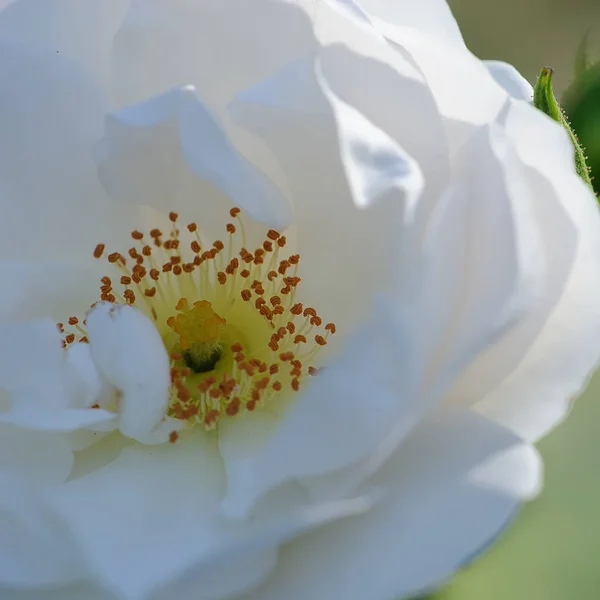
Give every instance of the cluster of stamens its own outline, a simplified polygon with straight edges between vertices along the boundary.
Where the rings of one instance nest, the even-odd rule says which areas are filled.
[[[170,213],[171,231],[166,235],[158,229],[151,230],[148,236],[137,230],[130,233],[136,244],[128,250],[128,257],[116,252],[106,254],[104,244],[98,244],[93,252],[96,259],[105,258],[119,273],[118,278],[106,276],[101,279],[100,297],[102,301],[135,305],[153,320],[162,337],[171,360],[171,395],[168,410],[169,416],[212,429],[224,418],[234,416],[241,411],[251,411],[287,391],[298,392],[306,376],[315,375],[318,370],[312,366],[318,353],[336,329],[333,323],[325,324],[315,309],[295,300],[300,278],[297,274],[300,255],[281,256],[287,243],[286,237],[270,229],[261,245],[252,251],[247,249],[243,222],[238,207],[230,210],[232,221],[226,225],[229,243],[217,240],[208,245],[204,243],[196,223],[186,224],[189,240],[183,242],[176,213]],[[84,322],[71,316],[65,324],[59,323],[64,345],[88,341]],[[239,249],[234,255],[235,236],[242,234]],[[253,323],[256,331],[244,331],[248,323]],[[172,433],[171,441],[177,440],[177,433]]]

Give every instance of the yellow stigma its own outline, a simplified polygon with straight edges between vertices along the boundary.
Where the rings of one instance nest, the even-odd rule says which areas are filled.
[[[187,299],[183,298],[179,300],[176,308],[180,313],[167,319],[167,325],[173,329],[179,336],[181,350],[187,350],[198,344],[217,344],[226,321],[213,310],[211,303],[205,300],[196,301],[190,309]]]
[[[99,299],[110,302],[124,302],[135,306],[152,318],[171,359],[171,388],[167,415],[185,421],[189,427],[199,423],[209,430],[217,426],[222,418],[231,418],[243,411],[253,411],[274,400],[285,404],[306,378],[317,373],[313,362],[336,329],[333,323],[325,324],[315,309],[296,300],[300,254],[282,255],[287,243],[286,237],[270,229],[261,244],[252,251],[248,249],[240,210],[234,207],[229,214],[235,222],[227,222],[228,243],[218,240],[206,245],[195,222],[188,224],[184,236],[177,226],[178,214],[170,213],[172,231],[166,235],[156,228],[145,234],[136,230],[131,235],[135,242],[127,258],[116,251],[105,256],[118,277],[102,277]],[[66,324],[59,323],[65,346],[77,341],[87,341],[85,322],[71,316]],[[96,259],[105,255],[105,244],[98,244],[93,252]]]

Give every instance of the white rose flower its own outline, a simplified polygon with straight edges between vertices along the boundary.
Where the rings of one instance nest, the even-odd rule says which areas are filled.
[[[532,443],[563,419],[598,357],[600,333],[600,226],[594,197],[576,175],[568,135],[529,104],[531,88],[510,65],[482,63],[468,52],[446,4],[440,0],[216,0],[14,0],[0,12],[0,188],[3,194],[0,227],[0,445],[0,594],[3,599],[166,600],[243,598],[251,600],[391,600],[436,588],[494,538],[521,505],[540,489],[541,464]]]

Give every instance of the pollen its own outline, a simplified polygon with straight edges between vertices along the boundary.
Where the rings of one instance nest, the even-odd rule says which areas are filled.
[[[286,254],[287,238],[275,229],[269,229],[258,247],[248,246],[241,211],[237,206],[229,211],[232,222],[223,222],[223,239],[207,240],[202,236],[202,224],[190,223],[180,226],[179,214],[169,212],[170,230],[131,231],[132,246],[125,254],[107,250],[102,242],[91,252],[96,259],[106,261],[109,273],[100,280],[99,300],[133,305],[152,318],[160,334],[171,362],[171,386],[167,416],[184,421],[183,429],[198,425],[207,430],[217,429],[223,420],[235,418],[240,413],[257,411],[274,404],[286,405],[301,390],[305,381],[319,372],[315,363],[336,330],[334,323],[324,321],[315,308],[305,305],[297,299],[302,280],[299,276],[300,254]],[[86,321],[71,315],[58,324],[63,338],[63,346],[87,340]],[[169,438],[170,443],[176,442],[180,434],[173,430]]]

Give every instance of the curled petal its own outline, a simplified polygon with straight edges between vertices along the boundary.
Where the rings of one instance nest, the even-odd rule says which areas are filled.
[[[138,310],[127,305],[118,305],[102,302],[90,310],[87,319],[87,324],[92,356],[100,372],[117,390],[120,395],[119,402],[120,429],[123,434],[135,439],[150,434],[164,419],[169,396],[170,380],[169,359],[159,334],[151,320]]]
[[[106,120],[104,137],[97,150],[100,177],[106,189],[112,196],[125,202],[133,198],[143,198],[143,202],[167,213],[173,209],[185,211],[189,215],[199,215],[202,221],[210,221],[211,215],[235,205],[243,209],[255,220],[276,228],[285,228],[290,222],[291,212],[287,201],[267,177],[244,158],[230,141],[214,115],[198,97],[193,86],[177,88],[109,115]]]

